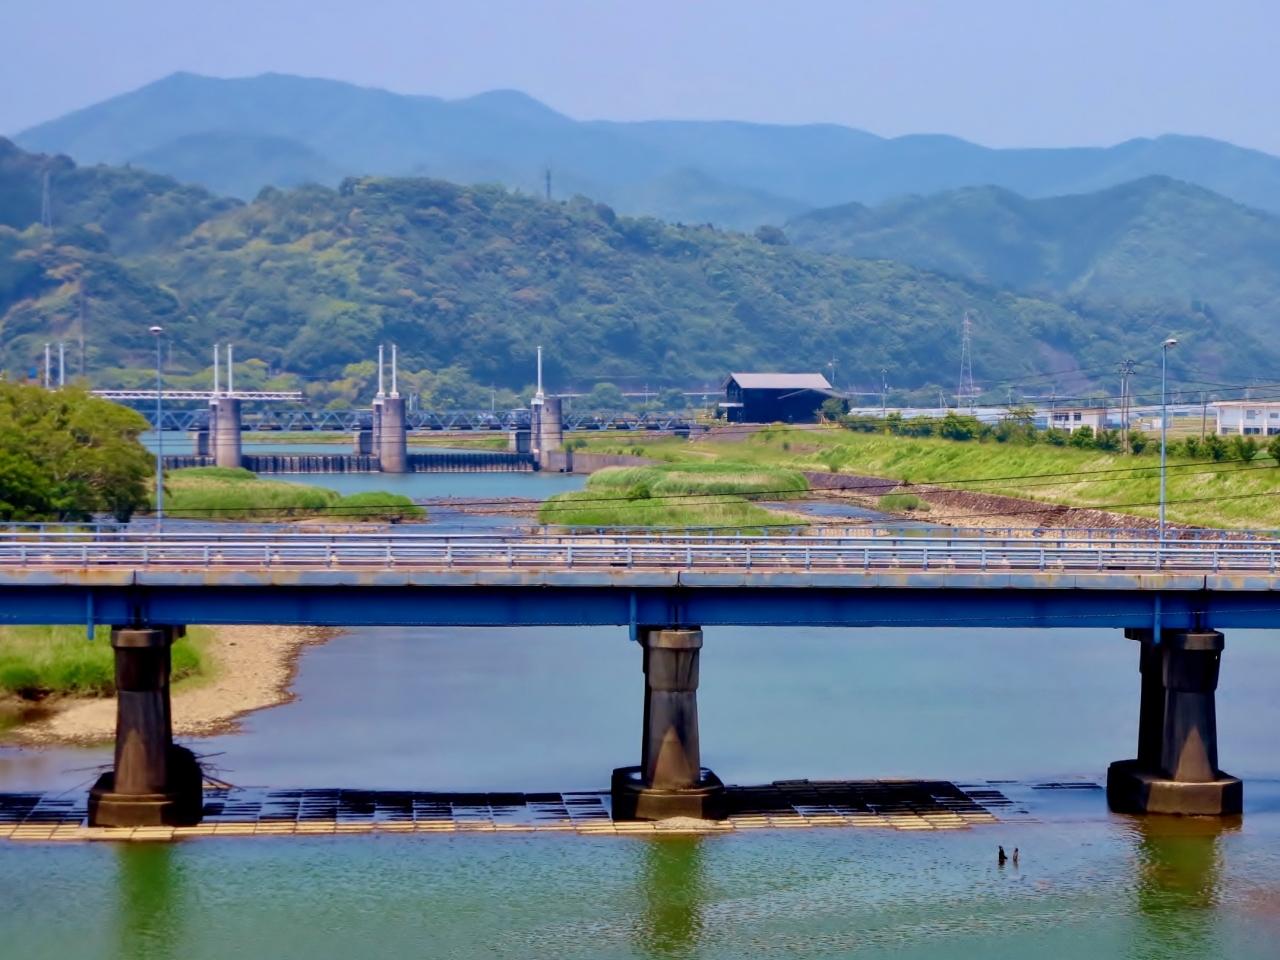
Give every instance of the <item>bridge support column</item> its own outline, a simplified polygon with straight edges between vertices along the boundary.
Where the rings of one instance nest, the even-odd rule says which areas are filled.
[[[210,400],[210,442],[215,465],[219,467],[238,468],[242,467],[241,430],[241,402],[239,398],[230,396],[220,396]]]
[[[1108,799],[1112,808],[1120,812],[1201,815],[1233,815],[1242,812],[1242,782],[1218,769],[1215,693],[1224,643],[1223,633],[1210,630],[1162,630],[1160,644],[1155,643],[1152,629],[1126,630],[1126,635],[1141,642],[1140,667],[1142,678],[1137,759],[1113,763],[1108,770]]]
[[[392,395],[375,400],[374,411],[375,425],[373,435],[381,472],[396,473],[408,473],[407,439],[404,398]]]
[[[117,694],[117,716],[114,770],[101,776],[90,792],[88,809],[90,826],[143,826],[193,823],[199,821],[202,807],[202,775],[193,753],[173,743],[170,704],[170,648],[178,627],[112,628],[111,642],[114,653]]]
[[[656,820],[680,816],[713,819],[723,818],[723,784],[713,773],[701,767],[697,706],[697,693],[702,632],[699,628],[647,628],[640,630],[645,680],[641,765],[614,770],[611,787],[614,819],[621,820]]]

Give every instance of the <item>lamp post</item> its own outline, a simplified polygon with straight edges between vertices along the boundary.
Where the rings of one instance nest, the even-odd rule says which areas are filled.
[[[1169,349],[1177,345],[1177,339],[1171,337],[1162,342],[1161,393],[1161,447],[1159,509],[1159,538],[1162,544],[1165,538],[1167,466],[1167,394],[1166,390],[1167,378],[1167,357]]]
[[[154,325],[149,328],[149,333],[155,338],[156,350],[156,432],[157,444],[155,484],[157,530],[163,528],[163,447],[161,347],[164,330],[162,326]]]

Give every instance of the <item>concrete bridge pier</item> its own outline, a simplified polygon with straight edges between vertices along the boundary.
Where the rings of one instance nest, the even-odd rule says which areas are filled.
[[[209,442],[211,446],[215,465],[219,467],[238,468],[242,467],[241,428],[241,400],[233,396],[217,396],[210,401]]]
[[[171,644],[182,628],[166,626],[141,628],[112,627],[111,635],[117,692],[117,715],[114,770],[101,776],[90,792],[88,808],[90,826],[144,826],[198,823],[202,807],[202,775],[193,753],[173,743],[170,701]]]
[[[1242,782],[1218,769],[1215,693],[1224,643],[1224,634],[1211,630],[1163,630],[1158,645],[1151,629],[1128,629],[1125,635],[1140,642],[1141,695],[1137,759],[1113,762],[1108,771],[1108,801],[1119,812],[1197,815],[1235,815],[1242,812]]]
[[[614,770],[611,786],[614,819],[621,820],[657,820],[679,816],[712,819],[723,818],[724,785],[713,773],[701,767],[696,693],[699,680],[699,658],[703,640],[701,628],[644,628],[640,631],[645,679],[641,765]]]
[[[408,473],[407,439],[405,411],[405,399],[397,395],[382,396],[374,401],[374,425],[372,437],[376,447],[375,452],[378,457],[380,471],[390,473]]]

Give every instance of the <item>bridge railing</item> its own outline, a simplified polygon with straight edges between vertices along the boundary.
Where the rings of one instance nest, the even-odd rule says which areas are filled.
[[[836,543],[799,538],[784,540],[665,541],[657,538],[560,538],[319,536],[280,537],[164,538],[119,537],[102,540],[39,541],[0,540],[0,566],[27,568],[138,568],[229,569],[266,568],[379,569],[414,568],[459,570],[478,569],[605,570],[623,568],[781,572],[804,570],[863,571],[916,570],[1128,572],[1139,571],[1252,571],[1276,574],[1280,545],[1216,543],[1097,544],[1080,541],[1064,546],[1018,542],[892,538]]]

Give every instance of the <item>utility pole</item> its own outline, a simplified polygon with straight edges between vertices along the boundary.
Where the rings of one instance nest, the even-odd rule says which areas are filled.
[[[1118,365],[1118,371],[1121,377],[1121,423],[1123,442],[1123,448],[1126,453],[1132,453],[1130,434],[1130,413],[1131,401],[1129,383],[1137,361],[1130,359],[1124,359]]]
[[[82,379],[85,374],[85,335],[87,316],[87,300],[82,287],[79,292],[78,300],[79,312],[79,329],[78,333],[79,359],[78,374]]]
[[[547,202],[550,202],[552,198],[552,171],[549,165],[544,170],[544,176],[545,198]]]
[[[1207,409],[1207,392],[1202,391],[1202,419],[1200,435],[1201,442],[1204,441],[1206,433]]]
[[[882,375],[882,418],[887,418],[887,368],[882,367],[881,371]]]

